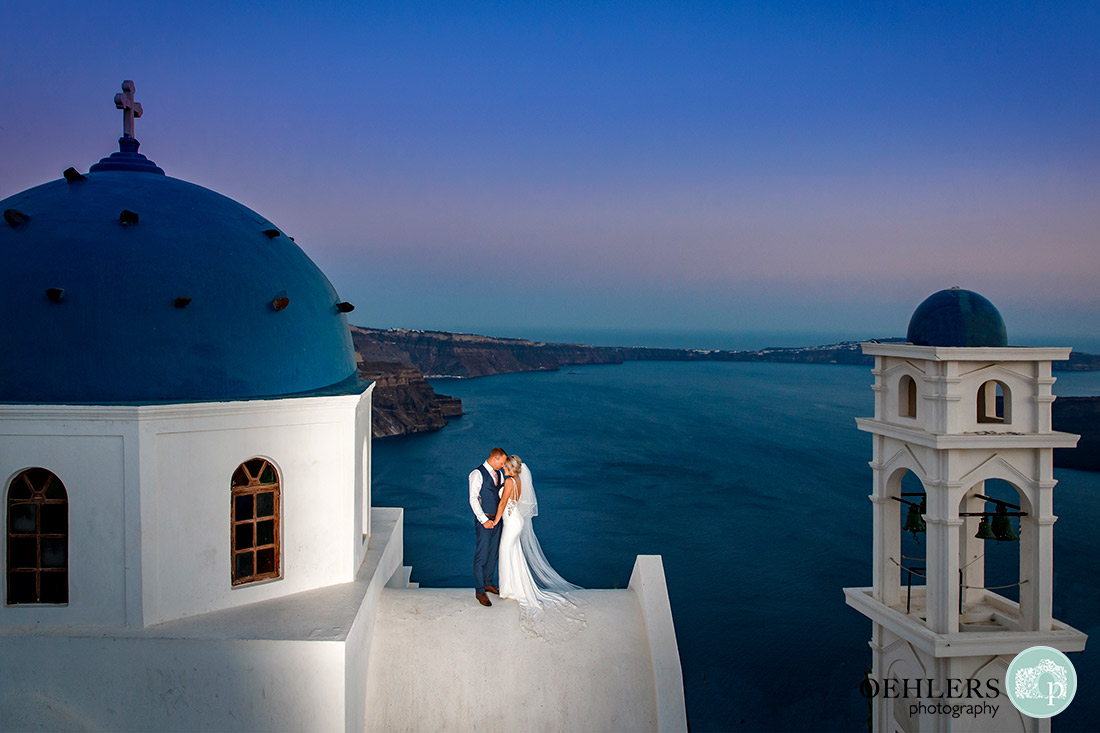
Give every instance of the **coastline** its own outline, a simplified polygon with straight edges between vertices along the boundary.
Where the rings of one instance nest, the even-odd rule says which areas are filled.
[[[437,331],[410,329],[376,329],[351,325],[351,331],[361,378],[377,382],[371,428],[374,439],[439,431],[452,419],[463,415],[461,400],[435,392],[428,379],[464,379],[532,371],[556,371],[564,367],[583,365],[616,365],[631,361],[704,361],[863,365],[873,367],[874,359],[862,353],[858,340],[807,347],[779,347],[754,350],[694,349],[650,347],[617,347],[554,343]],[[1078,448],[1055,450],[1055,466],[1100,472],[1100,397],[1063,397],[1053,404],[1053,417],[1056,429],[1082,435]],[[1067,362],[1054,363],[1055,371],[1100,371],[1100,356],[1074,351]],[[878,339],[899,342],[903,339]]]

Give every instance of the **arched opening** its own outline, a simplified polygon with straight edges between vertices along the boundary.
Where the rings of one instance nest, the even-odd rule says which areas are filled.
[[[66,489],[58,477],[45,468],[30,468],[19,473],[9,484],[7,495],[7,604],[68,604],[68,505]]]
[[[1011,423],[1011,393],[1009,387],[1001,381],[995,380],[989,380],[980,386],[977,396],[977,423]]]
[[[967,604],[976,604],[989,592],[1018,603],[1020,598],[1020,549],[1019,536],[1022,530],[1020,519],[1017,515],[1021,512],[1021,497],[1015,486],[1003,479],[989,479],[974,486],[964,495],[958,512],[965,520],[961,526],[960,548],[961,590],[965,612]],[[967,621],[965,613],[962,620]]]
[[[899,416],[913,418],[917,417],[917,388],[916,381],[909,375],[903,375],[900,379],[898,385],[898,412]]]
[[[996,501],[985,501],[981,511],[995,513],[987,519],[990,538],[979,540],[985,548],[985,588],[1014,602],[1020,602],[1020,535],[1022,531],[1020,518],[1012,515],[1020,512],[1020,494],[1012,484],[1001,479],[989,479],[969,491],[968,495],[980,494]],[[966,528],[968,537],[977,535],[980,517],[967,517]],[[1002,511],[1004,516],[996,515]]]
[[[261,458],[253,458],[241,464],[233,474],[231,481],[231,570],[233,586],[281,576],[280,485],[278,471],[270,462]]]
[[[912,685],[912,681],[927,679],[929,675],[927,671],[911,650],[905,650],[906,657],[897,658],[890,664],[882,681],[888,685],[891,680],[895,690],[903,690],[904,684]],[[915,731],[919,729],[919,720],[909,698],[902,695],[897,695],[889,706],[895,725],[891,726],[879,726],[884,729],[908,731]]]
[[[922,616],[924,612],[923,588],[926,584],[927,573],[926,528],[924,516],[927,512],[927,500],[924,486],[917,475],[906,469],[900,480],[900,497],[901,501],[899,563],[901,598],[907,613],[918,611]],[[915,598],[919,598],[918,602],[914,605]],[[915,587],[919,591],[914,594]]]

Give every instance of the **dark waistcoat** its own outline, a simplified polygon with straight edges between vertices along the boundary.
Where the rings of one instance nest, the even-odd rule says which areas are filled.
[[[478,468],[482,475],[482,483],[479,498],[482,509],[485,514],[489,516],[495,516],[499,503],[498,487],[494,485],[494,478],[492,474],[484,465],[480,465]]]

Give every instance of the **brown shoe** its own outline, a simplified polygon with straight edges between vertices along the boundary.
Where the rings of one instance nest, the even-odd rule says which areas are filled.
[[[482,605],[487,607],[492,605],[488,597],[485,593],[476,593],[475,596],[478,602]]]
[[[485,589],[488,593],[492,593],[499,596],[499,591],[497,587],[492,585],[485,585]]]

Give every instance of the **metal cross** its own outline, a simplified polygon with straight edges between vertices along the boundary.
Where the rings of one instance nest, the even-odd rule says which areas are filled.
[[[124,111],[124,136],[134,138],[134,119],[142,116],[142,105],[134,100],[134,96],[135,86],[133,80],[127,80],[122,83],[123,93],[116,94],[114,100],[116,108]]]

